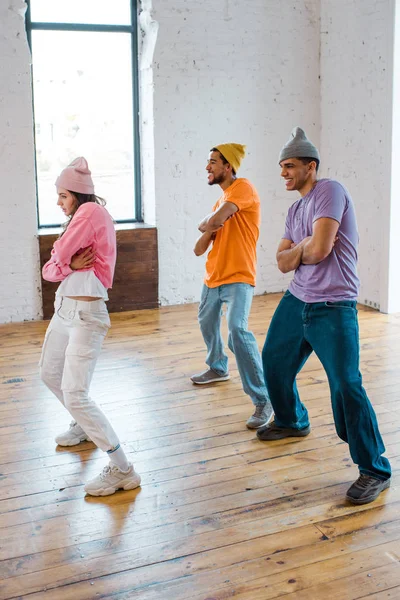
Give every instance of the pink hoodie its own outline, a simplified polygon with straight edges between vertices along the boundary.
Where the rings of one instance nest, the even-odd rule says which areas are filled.
[[[66,231],[59,240],[54,243],[50,260],[43,266],[42,275],[45,280],[54,282],[62,281],[70,274],[74,272],[70,267],[71,258],[77,252],[91,246],[96,256],[96,261],[91,269],[106,288],[111,288],[113,279],[116,259],[116,236],[113,222],[107,210],[102,206],[92,202],[88,202],[80,206],[73,217]]]

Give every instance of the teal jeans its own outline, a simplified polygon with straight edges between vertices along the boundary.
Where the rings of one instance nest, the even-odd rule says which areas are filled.
[[[379,430],[375,413],[362,385],[362,378],[359,369],[359,335],[356,302],[350,300],[335,302],[304,303],[287,291],[276,309],[269,328],[262,355],[265,380],[275,414],[275,421],[278,426],[301,429],[310,425],[306,408],[300,400],[296,383],[296,377],[313,350],[320,360],[327,374],[330,388],[333,413],[336,430],[339,437],[348,443],[352,459],[359,467],[360,472],[384,480],[390,477],[391,471],[389,460],[382,456],[385,449]]]

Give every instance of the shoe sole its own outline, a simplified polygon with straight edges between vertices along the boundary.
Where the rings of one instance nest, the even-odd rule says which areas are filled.
[[[89,491],[84,488],[86,493],[89,495],[97,497],[102,496],[106,496],[114,494],[116,491],[121,490],[127,491],[135,489],[141,486],[141,479],[139,476],[136,480],[128,482],[127,484],[120,483],[117,487],[101,488],[103,489],[93,490]]]
[[[191,378],[192,383],[196,385],[205,385],[213,383],[222,382],[226,381],[230,379],[230,375],[224,377],[220,377],[206,381],[199,382],[201,381],[196,381]]]
[[[74,438],[74,439],[67,442],[58,442],[56,438],[55,440],[56,444],[63,447],[69,447],[73,446],[78,445],[83,442],[88,441],[86,442],[90,442],[92,441],[90,438],[86,437],[82,439],[80,438]]]
[[[251,430],[256,430],[262,427],[267,425],[273,420],[274,414],[275,413],[272,413],[268,420],[259,425],[253,425],[246,423],[246,427]]]
[[[355,505],[361,505],[365,504],[370,503],[377,499],[382,492],[390,487],[391,483],[389,479],[385,484],[385,486],[378,492],[366,498],[356,499],[346,495],[346,500]]]
[[[264,433],[257,431],[257,438],[261,441],[273,441],[287,438],[292,437],[305,437],[309,435],[311,431],[310,427],[300,430],[292,430],[284,429],[281,431],[270,431],[271,435],[267,437],[261,437]]]

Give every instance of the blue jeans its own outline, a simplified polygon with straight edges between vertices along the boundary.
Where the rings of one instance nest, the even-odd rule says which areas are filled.
[[[224,345],[220,330],[222,307],[223,303],[227,304],[228,346],[235,356],[244,391],[248,394],[255,405],[264,405],[269,399],[263,376],[261,358],[256,340],[252,332],[248,331],[248,319],[253,297],[254,289],[251,285],[243,283],[233,283],[211,288],[203,286],[199,308],[198,318],[202,334],[207,347],[207,353],[206,364],[218,374],[222,375],[228,373],[228,358],[224,351]]]
[[[360,472],[381,479],[388,479],[391,474],[390,464],[387,458],[381,456],[385,449],[378,427],[375,413],[362,385],[362,378],[359,369],[359,337],[356,301],[304,303],[287,291],[278,306],[271,322],[262,354],[265,379],[275,414],[275,421],[278,426],[301,429],[309,425],[307,410],[300,400],[296,383],[296,376],[313,350],[320,360],[328,376],[334,420],[337,433],[340,438],[349,444],[350,453],[353,460],[359,467]]]

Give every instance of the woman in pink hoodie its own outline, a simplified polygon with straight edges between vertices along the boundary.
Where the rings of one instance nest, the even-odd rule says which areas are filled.
[[[89,388],[97,359],[110,324],[106,303],[108,299],[107,289],[112,286],[116,257],[116,237],[113,221],[104,206],[105,202],[94,194],[94,187],[87,161],[80,156],[64,169],[56,181],[58,204],[69,220],[64,231],[53,246],[50,260],[44,265],[42,273],[45,280],[61,283],[56,291],[55,312],[46,333],[40,363],[42,380],[71,414],[73,419],[68,430],[54,438],[58,445],[71,447],[84,441],[92,441],[109,455],[110,462],[97,477],[86,484],[84,489],[89,495],[102,496],[112,494],[118,489],[134,489],[140,485],[140,478],[127,458],[111,425],[99,407],[89,398]]]

